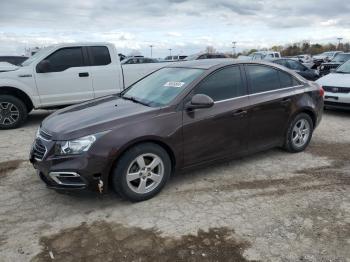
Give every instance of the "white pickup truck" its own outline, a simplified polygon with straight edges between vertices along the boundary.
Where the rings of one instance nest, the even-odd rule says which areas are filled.
[[[26,119],[29,112],[33,109],[38,109],[57,108],[77,103],[106,95],[118,93],[141,78],[154,71],[167,65],[167,63],[135,64],[129,65],[121,65],[118,54],[113,44],[105,43],[74,43],[72,44],[61,44],[52,46],[42,49],[23,63],[20,67],[12,68],[5,72],[0,72],[0,129],[6,129],[15,128],[21,125]]]

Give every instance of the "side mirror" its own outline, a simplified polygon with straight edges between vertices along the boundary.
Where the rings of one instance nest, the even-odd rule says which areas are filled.
[[[207,108],[213,107],[214,103],[213,99],[206,95],[202,94],[197,94],[192,97],[191,101],[186,104],[186,109],[190,110],[194,109]]]
[[[36,69],[37,73],[44,73],[49,72],[50,67],[50,63],[49,60],[42,60],[42,61],[38,63]]]

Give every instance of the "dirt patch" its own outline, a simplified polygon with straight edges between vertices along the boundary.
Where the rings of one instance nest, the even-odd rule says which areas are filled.
[[[306,152],[315,155],[329,158],[329,159],[341,162],[342,161],[349,161],[350,159],[350,143],[332,143],[324,141],[317,141],[317,143],[311,143],[309,147],[307,148]]]
[[[247,198],[271,196],[281,196],[286,194],[319,190],[339,190],[346,189],[346,186],[350,185],[350,167],[349,163],[350,155],[350,144],[341,144],[322,141],[312,144],[307,148],[306,152],[321,157],[326,157],[333,161],[331,165],[305,169],[295,172],[296,176],[278,179],[266,179],[247,181],[241,181],[234,183],[229,183],[214,185],[210,185],[210,187],[204,187],[193,189],[177,191],[179,193],[191,193],[195,190],[197,192],[220,191],[247,190],[262,190],[264,191],[242,196],[242,197]]]
[[[53,256],[55,261],[153,261],[229,261],[240,262],[248,261],[242,255],[243,251],[250,246],[247,242],[236,240],[233,231],[227,228],[212,228],[207,232],[199,230],[197,235],[186,235],[179,238],[161,237],[159,231],[142,229],[137,227],[127,228],[119,224],[109,223],[103,221],[99,221],[89,225],[84,223],[77,227],[64,230],[59,233],[52,236],[42,238],[40,242],[43,247],[43,251],[31,260],[36,262],[45,261],[51,261]]]
[[[306,152],[319,156],[328,158],[332,161],[331,165],[325,167],[321,167],[311,168],[305,169],[298,172],[316,177],[320,179],[324,179],[335,180],[346,185],[350,185],[350,167],[349,163],[350,157],[350,143],[339,144],[335,143],[323,142],[318,142],[310,145]]]
[[[0,163],[0,177],[7,174],[9,172],[18,168],[19,165],[25,161],[26,160],[9,160],[11,161],[1,162]]]

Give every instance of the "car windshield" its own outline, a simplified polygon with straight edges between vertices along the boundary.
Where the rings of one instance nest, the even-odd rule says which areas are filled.
[[[48,50],[52,47],[48,47],[44,48],[40,50],[32,56],[30,57],[21,64],[23,66],[27,66],[29,65],[44,53],[48,51],[46,50]]]
[[[331,61],[332,62],[344,62],[350,59],[350,54],[339,54],[335,56]]]
[[[186,68],[164,68],[157,71],[136,83],[124,92],[122,92],[121,97],[145,104],[153,107],[157,107],[164,106],[168,104],[188,86],[188,85],[202,74],[204,70],[200,69]]]
[[[349,60],[337,68],[336,72],[339,73],[350,73],[350,60]]]

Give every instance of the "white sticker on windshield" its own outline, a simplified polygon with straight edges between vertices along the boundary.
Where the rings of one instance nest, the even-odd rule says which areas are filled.
[[[171,82],[167,82],[163,85],[166,87],[178,87],[178,88],[183,86],[185,83],[183,82],[169,81]]]

